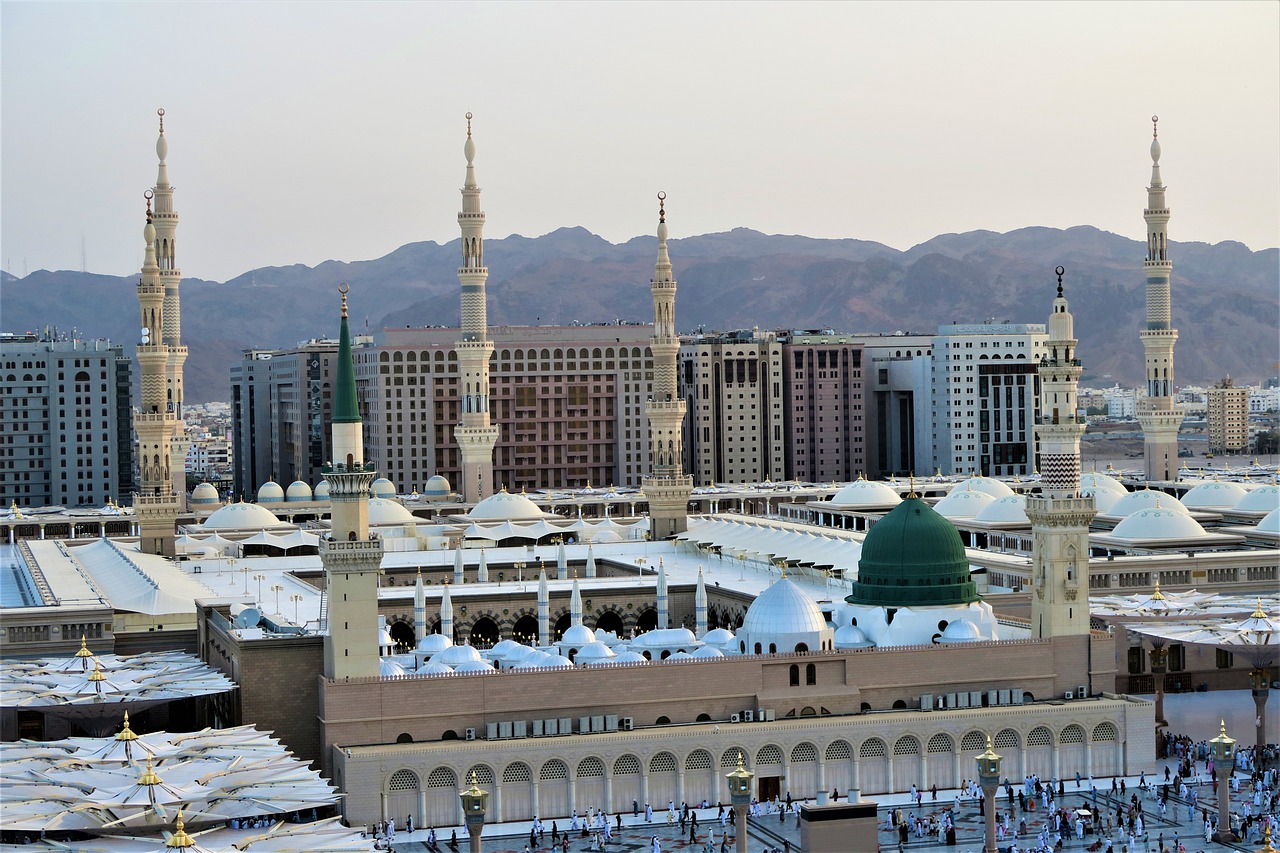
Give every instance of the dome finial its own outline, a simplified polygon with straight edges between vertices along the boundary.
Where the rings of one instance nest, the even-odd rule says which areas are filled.
[[[347,294],[349,291],[349,286],[344,283],[338,286],[338,291],[341,296],[341,318],[348,318]]]
[[[1155,590],[1152,596],[1152,600],[1163,600],[1165,598],[1160,589],[1160,584],[1158,579],[1155,584]]]
[[[159,131],[162,136],[164,132],[164,119],[165,111],[162,107],[157,110],[157,114],[159,118]]]
[[[915,489],[914,482],[914,472],[909,473],[909,491],[907,497],[909,499],[918,499],[919,496]]]
[[[1158,115],[1152,115],[1153,131],[1153,139],[1158,138]]]
[[[473,117],[472,112],[468,111],[465,116],[467,123],[467,135],[469,139],[472,134],[471,122]]]
[[[143,193],[146,204],[146,215],[147,223],[150,224],[152,220],[152,213],[151,202],[154,196],[154,193],[150,188]]]
[[[661,191],[656,195],[660,203],[660,223],[665,223],[665,201],[666,195],[665,191]]]
[[[1057,296],[1062,299],[1063,296],[1063,278],[1065,271],[1063,266],[1060,265],[1056,267],[1055,271],[1057,278]]]

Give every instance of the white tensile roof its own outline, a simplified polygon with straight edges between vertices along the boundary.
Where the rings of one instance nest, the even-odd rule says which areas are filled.
[[[6,706],[37,707],[76,704],[91,704],[168,701],[225,692],[236,688],[232,681],[191,654],[168,651],[125,656],[113,655],[67,657],[30,661],[7,661],[0,663],[0,690]],[[96,668],[102,674],[102,679],[90,678]]]

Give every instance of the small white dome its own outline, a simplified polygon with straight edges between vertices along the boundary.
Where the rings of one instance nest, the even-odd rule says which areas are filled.
[[[310,502],[313,498],[313,493],[309,485],[305,481],[297,480],[290,484],[285,493],[286,502]]]
[[[830,504],[855,508],[889,508],[902,502],[896,491],[884,483],[859,479],[840,489],[832,498]]]
[[[970,478],[957,484],[951,494],[963,490],[984,492],[995,498],[1006,497],[1015,493],[1010,487],[1001,481],[988,477],[979,476]]]
[[[424,636],[418,643],[416,647],[418,651],[433,655],[446,649],[453,645],[452,639],[440,633],[431,633]]]
[[[329,483],[325,480],[321,480],[314,489],[313,494],[314,501],[329,501]]]
[[[1280,509],[1273,510],[1260,521],[1256,527],[1257,531],[1280,534]]]
[[[453,645],[441,651],[431,658],[432,661],[456,668],[462,664],[470,662],[480,662],[482,658],[478,650],[468,644]]]
[[[486,656],[492,659],[500,659],[506,654],[521,644],[511,639],[503,639],[489,649]]]
[[[256,504],[242,502],[223,506],[210,515],[203,525],[205,529],[233,530],[238,529],[260,529],[281,526],[280,520],[266,508]]]
[[[724,628],[717,628],[707,632],[702,639],[704,644],[722,647],[733,642],[735,637],[732,631]]]
[[[1180,512],[1162,506],[1158,509],[1141,510],[1125,517],[1112,531],[1113,536],[1120,539],[1139,540],[1180,540],[1201,537],[1207,535],[1205,530],[1184,509]]]
[[[388,525],[413,523],[419,520],[412,513],[396,500],[383,498],[370,498],[369,503],[369,525]]]
[[[635,647],[660,648],[670,648],[689,647],[697,644],[697,640],[693,632],[685,628],[667,628],[665,629],[656,629],[642,634],[631,641],[631,646]]]
[[[1081,490],[1103,490],[1113,492],[1121,496],[1129,492],[1120,481],[1104,473],[1093,471],[1081,475]]]
[[[449,495],[452,491],[449,480],[438,474],[431,477],[425,485],[423,494],[428,497],[443,497]]]
[[[995,501],[996,497],[985,491],[958,486],[932,508],[939,514],[946,518],[951,519],[973,518],[984,508]]]
[[[190,498],[190,503],[198,505],[204,505],[217,504],[219,501],[219,495],[217,490],[213,485],[206,482],[202,482],[195,487],[192,492]]]
[[[1200,510],[1220,510],[1233,508],[1239,501],[1247,495],[1247,490],[1237,483],[1229,481],[1212,481],[1199,484],[1182,496],[1181,501],[1186,508]]]
[[[640,653],[628,650],[617,655],[613,662],[617,664],[627,664],[648,663],[649,661]]]
[[[1159,491],[1147,489],[1142,489],[1127,494],[1114,504],[1106,513],[1111,516],[1126,517],[1140,511],[1161,508],[1188,515],[1188,510],[1177,498]]]
[[[537,665],[541,668],[572,668],[575,664],[566,657],[559,655],[549,655]]]
[[[587,645],[596,642],[594,631],[586,626],[580,624],[572,626],[565,631],[560,641],[561,644],[579,647]]]
[[[1280,506],[1280,485],[1264,485],[1251,490],[1236,503],[1233,509],[1240,512],[1271,512]]]
[[[724,657],[724,653],[720,649],[710,645],[704,645],[694,650],[690,655],[694,658],[717,658]]]
[[[834,648],[839,649],[847,649],[866,648],[875,645],[865,635],[863,631],[855,625],[849,624],[837,629],[834,636]]]
[[[669,655],[663,662],[668,662],[688,660],[694,660],[695,658],[691,654],[684,652],[678,651]]]
[[[991,523],[1030,523],[1025,511],[1026,499],[1024,495],[1012,494],[995,500],[980,510],[974,517],[975,521]]]
[[[544,518],[545,514],[524,494],[511,494],[503,490],[477,503],[467,517],[473,521],[518,520],[536,520]]]
[[[575,657],[575,661],[581,664],[585,664],[589,661],[610,660],[614,659],[616,655],[609,647],[602,643],[598,642],[593,642],[583,646],[578,650]]]
[[[1082,489],[1081,494],[1085,496],[1093,496],[1096,510],[1100,513],[1110,515],[1114,506],[1127,492],[1122,493],[1097,486],[1086,489]]]
[[[257,503],[275,503],[284,501],[284,492],[280,485],[270,480],[260,487],[257,493]]]
[[[454,672],[459,673],[491,673],[496,672],[490,663],[480,660],[476,661],[470,661],[460,664],[454,668]]]
[[[739,634],[748,634],[758,641],[761,637],[823,631],[828,625],[816,602],[788,578],[782,578],[763,591],[749,607]]]
[[[437,675],[452,674],[453,670],[446,665],[427,660],[414,671],[419,674],[432,674]]]
[[[944,643],[972,642],[983,640],[981,632],[975,624],[965,619],[956,619],[949,622],[938,641]]]
[[[371,484],[370,489],[371,495],[376,498],[393,498],[397,495],[394,485],[389,479],[383,477],[375,479]]]
[[[397,677],[406,675],[405,668],[395,661],[386,658],[380,659],[379,670],[380,677]]]

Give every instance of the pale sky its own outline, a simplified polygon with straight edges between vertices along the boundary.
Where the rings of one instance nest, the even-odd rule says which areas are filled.
[[[530,3],[76,3],[4,2],[0,10],[0,265],[10,272],[81,268],[82,238],[89,271],[121,275],[136,272],[142,260],[143,192],[155,180],[156,107],[164,107],[180,226],[178,259],[185,276],[224,280],[256,267],[379,257],[410,241],[456,239],[466,111],[472,111],[488,238],[580,225],[616,243],[655,229],[655,192],[666,190],[672,237],[749,227],[766,232],[876,240],[903,250],[943,232],[1088,224],[1142,240],[1152,114],[1159,114],[1173,241],[1240,241],[1255,249],[1280,244],[1280,5],[1274,2]]]

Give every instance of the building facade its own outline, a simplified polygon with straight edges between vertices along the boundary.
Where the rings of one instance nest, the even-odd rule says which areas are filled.
[[[864,419],[864,346],[851,336],[823,332],[811,333],[791,332],[780,336],[783,342],[782,370],[785,402],[784,408],[786,444],[786,479],[813,482],[851,481],[866,473],[866,423]]]
[[[1033,429],[1039,406],[1039,381],[1036,371],[1047,335],[1044,324],[1006,324],[942,325],[933,341],[928,383],[917,396],[917,461],[924,462],[922,451],[933,450],[928,464],[916,467],[922,473],[939,469],[945,474],[979,473],[985,476],[1025,476],[1035,472],[1035,437]],[[930,436],[931,441],[919,442],[920,434]],[[927,430],[920,429],[925,418],[929,421]]]
[[[1234,385],[1229,378],[1206,391],[1206,428],[1210,450],[1217,452],[1238,453],[1247,451],[1249,444],[1249,417],[1250,389]]]
[[[58,339],[50,334],[0,335],[0,505],[28,508],[51,506],[101,506],[109,500],[127,500],[133,493],[134,484],[131,415],[132,363],[119,344],[104,340],[89,341]]]

